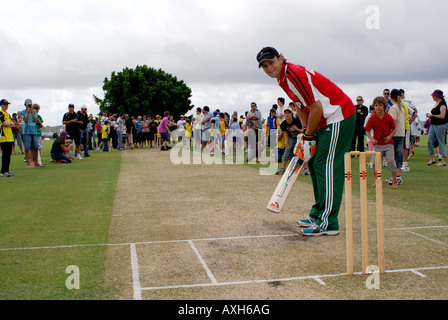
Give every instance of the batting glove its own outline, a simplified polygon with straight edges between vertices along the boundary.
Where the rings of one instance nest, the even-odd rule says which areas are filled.
[[[317,148],[317,144],[315,140],[314,141],[313,136],[311,136],[304,134],[303,139],[302,147],[303,153],[303,159],[306,163],[307,162],[313,157],[316,152]]]

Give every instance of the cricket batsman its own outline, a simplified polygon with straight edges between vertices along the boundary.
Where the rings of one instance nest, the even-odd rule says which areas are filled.
[[[339,234],[338,216],[343,195],[344,179],[344,154],[349,151],[356,121],[356,109],[350,98],[335,84],[319,73],[299,65],[296,65],[286,61],[285,57],[272,47],[264,47],[257,55],[258,67],[263,69],[268,76],[277,79],[279,85],[293,102],[298,106],[297,112],[304,129],[303,144],[304,161],[308,163],[308,167],[312,180],[315,200],[308,217],[298,222],[299,226],[304,228],[301,233],[306,236],[335,235]],[[316,143],[315,154],[310,150]]]

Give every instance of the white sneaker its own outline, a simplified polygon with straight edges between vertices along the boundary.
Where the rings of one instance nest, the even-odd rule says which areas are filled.
[[[83,160],[83,158],[78,154],[76,158],[79,160]]]
[[[401,169],[402,172],[410,172],[410,168],[407,164],[406,166],[404,163]]]

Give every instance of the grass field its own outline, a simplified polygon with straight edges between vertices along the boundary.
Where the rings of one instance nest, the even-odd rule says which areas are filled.
[[[43,160],[48,166],[44,168],[26,169],[22,155],[14,155],[11,169],[16,176],[0,179],[0,193],[3,199],[0,218],[0,300],[103,299],[136,299],[135,288],[152,288],[141,292],[143,299],[269,299],[447,299],[447,269],[429,271],[425,281],[419,279],[407,280],[401,273],[387,275],[387,281],[379,292],[373,293],[355,288],[366,281],[364,277],[326,279],[328,292],[309,283],[297,285],[296,281],[281,280],[304,272],[305,276],[334,274],[344,270],[344,257],[340,257],[344,244],[345,234],[313,242],[296,236],[298,230],[293,224],[299,217],[293,205],[300,195],[295,193],[281,215],[268,215],[264,207],[279,177],[259,177],[257,165],[188,165],[176,166],[170,163],[168,154],[153,150],[131,150],[126,152],[92,153],[93,157],[67,165],[50,163],[48,153],[52,144],[46,141]],[[448,224],[446,186],[448,167],[427,166],[426,142],[424,138],[410,162],[411,172],[403,174],[404,184],[397,190],[391,190],[384,184],[384,202],[388,211],[386,226],[389,244],[388,266],[414,265],[423,267],[427,265],[446,266]],[[80,268],[81,290],[69,290],[66,286],[66,268],[72,264]],[[211,286],[184,287],[180,284],[207,283],[208,278],[201,265],[190,264],[199,257],[206,261],[211,273],[217,275]],[[297,186],[306,198],[312,198],[310,176],[301,176]],[[289,260],[296,245],[306,245],[302,257]],[[329,258],[329,264],[319,270],[313,263],[323,257]],[[434,225],[442,228],[422,230],[414,240],[416,229],[402,230]],[[369,187],[369,200],[374,202],[374,190]],[[260,278],[277,280],[257,283]],[[164,286],[171,287],[165,290],[151,290]],[[358,165],[355,157],[352,168]],[[275,253],[270,254],[271,248],[276,248]],[[358,192],[354,184],[354,196]],[[384,177],[389,177],[386,168]],[[425,258],[419,262],[419,255]]]
[[[45,140],[43,161],[48,166],[44,168],[27,169],[22,155],[18,154],[12,156],[11,170],[16,176],[0,179],[0,193],[3,199],[8,199],[1,207],[0,230],[0,248],[21,248],[106,243],[108,238],[108,232],[115,188],[120,165],[120,156],[119,152],[100,154],[95,152],[93,158],[68,164],[50,164],[49,152],[52,143]],[[0,277],[1,281],[0,299],[86,299],[105,298],[103,290],[99,290],[104,272],[105,247],[98,246],[83,250],[70,249],[46,250],[22,250],[0,251]],[[69,275],[65,273],[66,267],[73,264],[71,261],[77,261],[76,265],[88,265],[83,275],[84,290],[66,290],[65,280]]]

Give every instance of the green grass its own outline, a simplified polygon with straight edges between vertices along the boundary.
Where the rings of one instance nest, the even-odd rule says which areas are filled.
[[[77,160],[70,164],[54,164],[50,162],[49,153],[53,141],[45,141],[42,157],[47,166],[43,168],[27,169],[22,154],[13,155],[10,171],[15,173],[14,177],[0,179],[0,192],[2,199],[0,222],[0,248],[17,248],[107,243],[111,212],[120,164],[120,152],[104,153],[91,152],[94,156],[81,161]],[[72,249],[16,250],[0,251],[0,299],[94,299],[100,296],[104,298],[97,290],[102,284],[106,247],[101,246]],[[65,285],[65,280],[69,275],[64,272],[69,265],[79,266],[82,290],[68,290]]]

